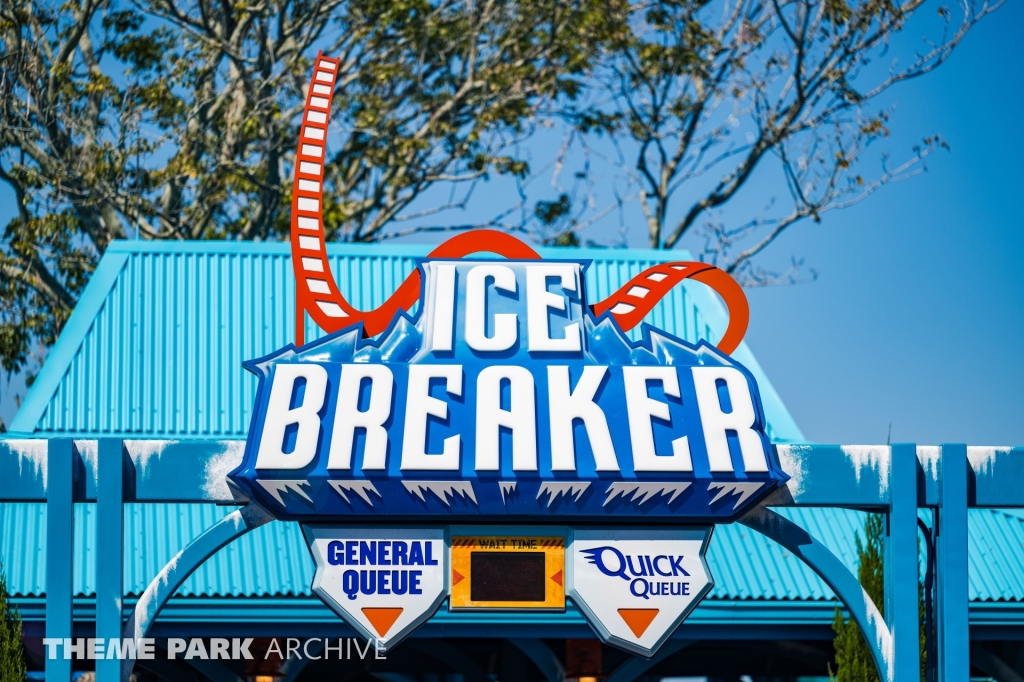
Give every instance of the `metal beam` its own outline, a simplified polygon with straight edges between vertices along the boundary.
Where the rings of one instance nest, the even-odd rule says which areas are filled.
[[[917,464],[916,447],[912,444],[893,444],[891,456],[889,490],[889,508],[884,566],[885,582],[885,614],[892,634],[893,648],[889,654],[893,663],[886,678],[892,682],[920,682],[920,657],[918,551],[918,525]]]
[[[967,457],[973,473],[973,497],[970,501],[971,507],[1024,507],[1024,447],[967,447]]]
[[[234,623],[236,635],[258,637],[279,635],[283,625],[296,637],[355,637],[355,632],[321,601],[307,596],[273,597],[249,595],[231,597],[173,598],[161,609],[158,621],[147,636],[180,637],[222,636],[224,622]],[[672,636],[681,639],[699,638],[705,639],[764,640],[776,639],[831,640],[835,606],[832,601],[793,601],[761,602],[753,600],[708,598],[699,605]],[[576,608],[569,602],[564,612],[450,612],[442,608],[412,636],[418,637],[508,637],[565,639],[592,637],[593,631]],[[971,605],[971,622],[1004,631],[1015,623],[1024,623],[1024,605],[1013,602],[978,602]],[[37,597],[13,597],[12,602],[21,612],[26,626],[41,636],[45,615],[45,600]],[[88,629],[93,621],[95,599],[79,597],[75,601],[76,623]],[[125,609],[130,612],[136,602],[133,597],[125,597]]]
[[[792,479],[770,497],[770,506],[835,506],[881,511],[888,507],[889,491],[886,474],[889,464],[889,448],[884,446],[802,445],[776,445],[783,469]],[[170,502],[245,503],[234,497],[225,480],[225,475],[240,463],[245,441],[237,439],[189,439],[185,440],[125,440],[125,447],[134,466],[134,501]],[[966,448],[973,475],[970,507],[1024,508],[1024,447],[972,447]],[[40,464],[45,462],[45,439],[0,437],[0,501],[46,501]],[[916,449],[924,482],[919,496],[920,506],[935,507],[939,505],[939,468],[935,466],[938,448],[922,446]],[[94,500],[92,481],[86,480],[84,501]],[[85,461],[87,473],[93,463]]]
[[[967,447],[962,444],[946,444],[941,447],[941,504],[936,515],[938,530],[936,546],[936,628],[938,659],[937,669],[939,682],[968,682],[970,670],[969,645],[968,534],[967,508],[968,504]]]
[[[856,578],[838,558],[822,543],[813,537],[804,529],[775,512],[763,507],[759,507],[742,518],[739,522],[770,538],[794,554],[818,574],[848,608],[851,616],[858,625],[868,644],[882,680],[893,680],[892,665],[893,639],[880,612]],[[917,596],[916,586],[912,593]],[[916,604],[913,614],[917,616]]]
[[[306,646],[303,647],[303,655],[295,658],[288,658],[281,667],[281,673],[285,675],[279,682],[294,682],[312,659],[310,656],[319,657],[324,648],[324,639],[318,637],[311,650],[307,650]]]
[[[121,635],[123,612],[123,560],[125,464],[121,438],[102,438],[97,443],[97,482],[96,591],[96,637],[109,643],[111,639],[120,639]],[[114,657],[96,661],[96,682],[119,682],[121,661]]]
[[[124,626],[122,638],[139,640],[144,637],[163,606],[186,579],[207,559],[230,542],[273,519],[269,514],[256,504],[252,503],[229,514],[197,537],[170,560],[148,586],[138,601]],[[126,659],[121,662],[121,682],[129,682],[134,660]]]

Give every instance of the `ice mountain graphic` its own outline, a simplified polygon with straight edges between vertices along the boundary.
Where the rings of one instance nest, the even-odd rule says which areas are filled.
[[[353,326],[297,348],[291,344],[265,357],[244,363],[246,368],[264,378],[269,378],[271,367],[280,362],[352,363],[379,363],[394,364],[415,362],[422,359],[425,316],[421,315],[415,319],[401,312],[390,327],[376,339],[363,338],[362,325]],[[639,365],[688,367],[693,366],[739,366],[735,362],[702,339],[697,344],[691,344],[644,323],[641,328],[641,340],[633,343],[608,313],[596,320],[588,313],[584,318],[584,364],[624,366]]]

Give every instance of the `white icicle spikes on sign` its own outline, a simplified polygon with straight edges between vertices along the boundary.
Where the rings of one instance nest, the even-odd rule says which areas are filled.
[[[472,484],[468,481],[403,481],[404,487],[413,495],[418,497],[421,501],[425,501],[424,491],[431,492],[444,503],[450,507],[452,502],[447,498],[456,498],[461,495],[477,504],[477,500]]]
[[[383,498],[371,481],[351,480],[343,480],[341,481],[330,481],[330,484],[336,491],[346,502],[350,502],[348,497],[346,491],[359,495],[368,505],[373,506],[373,502],[367,493],[373,492],[376,496]]]
[[[292,492],[296,493],[311,503],[313,502],[307,493],[301,486],[309,486],[310,484],[304,480],[286,480],[264,479],[257,479],[257,482],[266,490],[284,507],[283,493],[288,492]]]
[[[591,482],[583,482],[576,481],[572,482],[545,482],[540,487],[536,499],[540,500],[545,494],[549,495],[547,506],[551,506],[557,499],[563,495],[570,497],[575,501],[589,488]]]
[[[739,495],[733,508],[736,509],[747,499],[763,487],[764,482],[751,482],[749,483],[714,483],[710,484],[708,490],[720,489],[716,496],[713,498],[709,504],[713,504],[717,502],[727,495],[732,494]]]
[[[517,481],[501,481],[499,484],[501,490],[502,498],[503,502],[507,503],[507,499],[509,495],[516,491],[517,485]]]
[[[640,504],[646,499],[655,497],[659,495],[668,495],[668,504],[673,501],[690,486],[691,482],[615,482],[610,485],[606,492],[607,497],[602,507],[621,496],[626,501],[631,501],[636,504]]]

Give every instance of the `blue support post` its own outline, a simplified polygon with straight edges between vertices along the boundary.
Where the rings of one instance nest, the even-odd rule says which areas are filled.
[[[117,642],[121,638],[123,606],[123,513],[125,474],[123,444],[120,438],[104,438],[98,440],[97,485],[96,620],[96,637],[104,641],[108,649],[112,639]],[[121,661],[113,657],[96,661],[96,682],[120,682]]]
[[[937,515],[938,532],[936,552],[937,584],[937,607],[936,630],[938,655],[937,668],[940,682],[968,682],[970,666],[969,655],[968,528],[967,507],[968,503],[967,450],[965,444],[943,444],[941,448],[941,500]]]
[[[890,463],[889,508],[885,560],[885,616],[893,635],[893,682],[920,682],[920,657],[918,579],[917,465],[916,445],[912,444],[894,444],[891,448]]]
[[[55,658],[50,658],[50,652],[55,649],[48,646],[45,666],[46,682],[70,682],[72,670],[69,647],[73,633],[73,543],[74,521],[73,482],[74,471],[73,460],[73,441],[67,438],[49,440],[46,465],[47,532],[46,541],[46,614],[45,637],[51,641],[58,640],[63,643]]]

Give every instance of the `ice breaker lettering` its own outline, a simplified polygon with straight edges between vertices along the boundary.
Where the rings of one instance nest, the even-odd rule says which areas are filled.
[[[512,470],[530,472],[538,470],[537,392],[544,391],[552,471],[576,471],[573,422],[582,422],[598,471],[619,471],[623,452],[615,452],[606,415],[593,396],[603,376],[614,371],[622,380],[634,472],[693,472],[689,436],[703,437],[712,471],[734,471],[728,440],[729,431],[736,433],[745,472],[767,472],[767,462],[754,426],[755,410],[747,382],[738,370],[728,367],[588,366],[583,368],[574,388],[569,389],[569,365],[549,365],[546,385],[536,385],[532,372],[521,366],[494,364],[478,373],[475,390],[475,440],[468,455],[477,471],[499,471],[499,431],[506,428],[512,437]],[[393,372],[383,365],[341,364],[339,388],[328,396],[327,370],[316,363],[277,365],[259,451],[256,469],[300,469],[316,459],[321,420],[317,410],[326,403],[336,405],[327,468],[333,471],[352,470],[356,429],[365,430],[362,470],[387,469],[388,432],[383,425],[395,415]],[[427,452],[428,419],[448,419],[450,399],[463,396],[465,378],[462,365],[409,365],[405,389],[403,439],[400,455],[402,471],[460,471],[464,445],[458,424],[448,425],[455,433],[445,438],[440,452]],[[671,439],[671,453],[655,452],[654,422],[659,421],[677,428],[667,402],[650,397],[651,387],[660,386],[667,397],[679,397],[681,376],[685,376],[695,391],[700,412],[700,430]],[[367,378],[368,408],[361,411],[355,403],[359,385]],[[732,410],[727,412],[721,407],[719,381],[725,384]],[[303,403],[288,408],[287,401],[301,382]],[[439,380],[448,399],[431,396],[430,381]],[[503,383],[511,397],[508,409],[502,407]],[[292,431],[294,447],[285,453],[285,442]]]
[[[334,472],[474,472],[508,476],[520,472],[632,472],[642,474],[695,474],[695,452],[707,456],[699,471],[763,474],[770,471],[759,414],[747,376],[731,366],[615,365],[586,364],[583,328],[582,265],[562,262],[520,264],[495,262],[466,265],[437,261],[422,266],[429,277],[422,302],[425,319],[421,352],[406,365],[381,362],[279,361],[267,377],[267,397],[255,443],[257,471],[296,471],[315,466]]]

